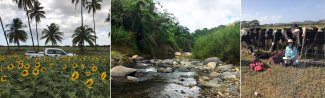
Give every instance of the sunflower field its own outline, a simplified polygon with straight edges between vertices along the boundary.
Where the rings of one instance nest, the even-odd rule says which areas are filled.
[[[65,57],[55,58],[51,57],[31,58],[26,56],[18,55],[0,55],[0,97],[3,98],[69,98],[108,98],[110,94],[109,65],[109,56],[100,55],[94,56],[81,56]]]

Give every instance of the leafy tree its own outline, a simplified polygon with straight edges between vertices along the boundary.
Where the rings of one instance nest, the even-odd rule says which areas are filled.
[[[14,18],[11,24],[8,24],[5,26],[10,28],[10,30],[7,30],[8,34],[7,35],[9,39],[9,42],[12,43],[16,43],[18,47],[18,49],[20,49],[20,45],[19,41],[26,42],[27,38],[28,38],[27,33],[22,29],[27,27],[26,26],[26,24],[25,26],[19,18],[15,18],[15,20]]]
[[[40,38],[42,39],[46,39],[45,44],[45,45],[49,42],[53,43],[52,44],[52,46],[57,45],[57,41],[61,42],[63,38],[62,39],[63,33],[64,32],[60,32],[59,26],[57,24],[53,23],[51,23],[49,27],[47,24],[47,28],[44,29],[42,33],[44,36]]]

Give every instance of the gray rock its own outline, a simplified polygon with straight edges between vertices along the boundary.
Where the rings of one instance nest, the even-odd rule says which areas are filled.
[[[209,81],[205,81],[202,83],[201,84],[202,86],[212,88],[217,88],[223,85],[221,82],[223,81],[219,78],[215,78]]]
[[[164,59],[162,63],[166,64],[171,65],[173,64],[173,60],[171,59],[165,59],[165,61]]]
[[[150,60],[149,61],[150,64],[154,64],[155,62],[156,61],[152,59]]]
[[[231,95],[238,96],[240,95],[239,90],[236,86],[232,85],[229,85],[227,89],[227,90]]]
[[[214,72],[213,72],[209,74],[209,77],[216,77],[220,75],[220,73]]]
[[[220,69],[222,71],[229,71],[233,68],[232,64],[228,64],[226,65],[222,65],[217,67],[217,69]]]
[[[110,71],[111,76],[123,76],[121,77],[126,76],[132,73],[138,71],[136,69],[124,67],[125,66],[115,66],[117,67],[113,67]]]
[[[222,75],[223,79],[234,79],[238,77],[239,77],[239,73],[237,72],[224,72],[220,75]]]
[[[160,68],[156,71],[163,73],[169,73],[173,72],[173,69],[170,67],[166,67],[168,68]]]
[[[159,63],[158,66],[161,67],[165,68],[171,66],[169,64],[163,63]]]
[[[217,57],[210,57],[212,58],[208,58],[203,61],[204,66],[205,65],[209,63],[210,62],[216,62],[218,64],[216,65],[223,64],[223,62]]]
[[[139,67],[148,67],[149,65],[150,64],[142,63],[137,63],[136,66]]]
[[[190,70],[186,67],[179,67],[177,70],[180,72],[189,72]]]

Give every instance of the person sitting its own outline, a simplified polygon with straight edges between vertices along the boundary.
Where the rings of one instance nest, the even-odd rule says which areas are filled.
[[[295,45],[294,46],[294,41],[291,39],[288,40],[288,45],[285,50],[285,57],[283,57],[284,61],[285,61],[285,65],[295,65],[296,64],[297,54],[297,49]]]

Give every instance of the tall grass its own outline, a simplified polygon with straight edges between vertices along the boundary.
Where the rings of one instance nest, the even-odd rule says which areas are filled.
[[[228,24],[225,28],[222,28],[211,32],[204,35],[200,36],[197,38],[195,38],[194,46],[192,50],[194,57],[197,58],[201,59],[209,57],[218,57],[222,59],[224,61],[228,63],[239,64],[240,52],[239,54],[240,48],[240,34],[239,30],[240,28],[240,24],[239,22],[235,22],[235,23]]]
[[[136,52],[137,50],[136,42],[135,41],[135,37],[133,32],[126,31],[123,27],[114,27],[112,30],[112,36],[111,34],[112,38],[111,36],[112,44],[112,49],[127,53],[131,52],[132,53]]]

